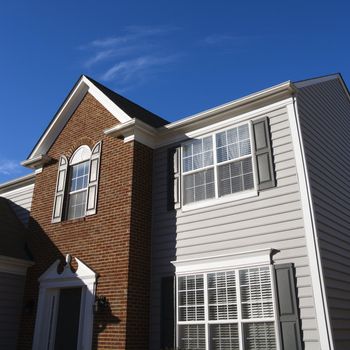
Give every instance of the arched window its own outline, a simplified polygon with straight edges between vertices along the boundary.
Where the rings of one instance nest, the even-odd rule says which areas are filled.
[[[60,156],[57,178],[56,190],[53,211],[52,222],[59,222],[63,219],[72,219],[94,214],[96,213],[97,196],[98,188],[99,173],[101,149],[101,142],[99,142],[91,149],[85,145],[79,147],[68,160],[64,155]]]
[[[67,199],[66,216],[68,220],[85,216],[86,203],[88,186],[91,151],[89,147],[84,145],[78,148],[74,153],[69,162],[69,182],[67,192]]]

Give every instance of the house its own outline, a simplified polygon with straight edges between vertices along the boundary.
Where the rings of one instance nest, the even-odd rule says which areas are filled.
[[[18,349],[163,349],[173,347],[190,350],[238,349],[337,350],[350,348],[350,216],[350,170],[349,161],[350,100],[346,85],[339,74],[296,82],[289,81],[189,117],[170,123],[110,90],[87,76],[82,76],[75,85],[26,160],[21,164],[34,170],[34,174],[0,186],[0,194],[6,207],[0,214],[9,217],[10,207],[24,223],[18,233],[19,241],[25,238],[29,261],[21,276],[26,275],[25,286],[5,287],[5,293],[16,289],[18,295],[24,294],[21,310],[17,309],[12,328],[12,345],[16,340]],[[6,286],[0,259],[1,286]],[[1,235],[8,226],[1,221]],[[4,328],[0,313],[0,335]]]

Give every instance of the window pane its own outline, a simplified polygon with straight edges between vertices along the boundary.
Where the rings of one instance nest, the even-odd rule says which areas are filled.
[[[249,139],[249,131],[248,124],[245,124],[243,125],[239,127],[238,126],[238,130],[239,140]]]
[[[208,274],[208,292],[209,314],[209,320],[220,320],[237,319],[237,307],[236,290],[235,271],[229,271],[225,272],[212,273]]]
[[[188,143],[183,146],[183,171],[186,172],[194,170],[213,165],[213,157],[212,136],[201,139],[196,139]]]
[[[197,172],[193,174],[186,175],[183,177],[184,189],[184,204],[186,204],[211,198],[215,197],[214,169],[209,169],[203,171]]]
[[[247,124],[216,134],[216,145],[217,159],[218,163],[223,162],[229,160],[233,160],[243,156],[250,155],[251,153],[251,148],[248,123]]]
[[[240,272],[241,295],[242,305],[242,319],[261,318],[273,318],[274,316],[271,283],[271,277],[269,267],[262,267],[260,268],[254,268],[242,270]]]
[[[89,165],[89,161],[87,161],[82,163],[71,166],[70,174],[71,172],[70,181],[70,191],[76,191],[87,187],[88,181]]]
[[[275,328],[273,322],[264,322],[260,323],[250,323],[244,324],[244,332],[245,350],[272,350],[276,349]]]
[[[210,345],[211,343],[210,350],[239,350],[239,343],[238,324],[214,324],[210,326]]]
[[[178,286],[179,314],[179,321],[195,321],[204,320],[204,292],[203,275],[191,275],[189,276],[178,277],[178,281],[179,287]]]
[[[237,161],[232,163],[222,165],[218,167],[218,180],[219,196],[222,196],[254,188],[254,182],[252,164],[252,158],[248,158],[241,161]]]
[[[193,324],[189,325],[179,325],[179,348],[182,350],[205,350],[206,347],[205,342],[205,325],[200,325]]]
[[[81,191],[83,192],[79,192],[71,194],[70,194],[69,198],[68,209],[68,219],[78,218],[83,216],[85,215],[86,197],[86,191]]]

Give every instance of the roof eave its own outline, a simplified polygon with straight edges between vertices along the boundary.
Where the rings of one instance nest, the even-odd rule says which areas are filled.
[[[25,160],[20,163],[22,166],[33,169],[37,169],[48,163],[52,160],[52,158],[45,154],[41,154],[33,158]]]
[[[243,97],[216,107],[204,111],[188,117],[182,119],[166,125],[160,128],[159,129],[161,133],[166,133],[170,131],[176,130],[191,124],[195,124],[205,118],[209,118],[219,113],[225,112],[226,110],[235,109],[267,98],[273,96],[286,92],[295,93],[295,88],[290,80],[285,82],[277,85]]]

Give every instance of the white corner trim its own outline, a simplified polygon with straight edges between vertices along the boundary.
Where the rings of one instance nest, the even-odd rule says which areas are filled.
[[[33,265],[35,263],[32,261],[21,259],[14,258],[1,255],[0,256],[0,272],[18,275],[22,275],[25,276],[27,271],[27,268]]]
[[[329,315],[323,274],[320,255],[313,205],[306,161],[301,131],[296,98],[294,97],[294,104],[287,107],[290,125],[292,139],[296,162],[297,173],[299,182],[300,191],[304,221],[305,229],[306,242],[309,260],[313,290],[316,315],[318,327],[321,350],[334,350],[333,340],[330,319]]]
[[[67,263],[60,275],[57,269],[61,261],[57,260],[39,277],[40,287],[33,343],[33,350],[42,349],[46,348],[47,342],[50,336],[50,332],[47,325],[51,316],[50,311],[52,303],[52,295],[56,295],[56,304],[59,297],[59,292],[61,288],[82,287],[79,329],[78,340],[78,349],[85,350],[91,349],[92,342],[93,322],[93,307],[95,300],[95,295],[97,274],[81,261],[75,258],[78,264],[77,270],[73,272],[70,267],[70,261],[71,257],[67,254]]]
[[[173,261],[171,263],[175,266],[176,274],[201,272],[212,271],[216,271],[220,269],[238,268],[252,266],[259,266],[264,265],[271,264],[271,254],[274,249],[270,248],[269,249],[265,249],[249,251],[237,253],[213,256],[206,257],[200,258],[188,259]]]

